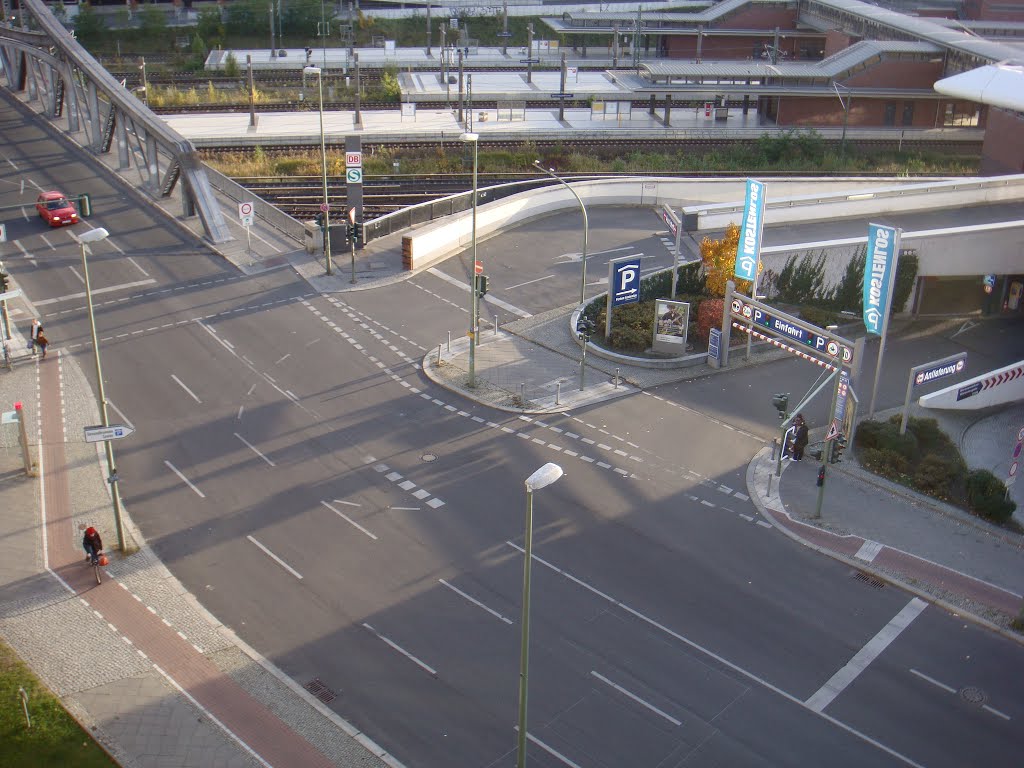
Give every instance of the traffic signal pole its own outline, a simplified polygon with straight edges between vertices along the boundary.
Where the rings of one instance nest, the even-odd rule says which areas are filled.
[[[830,460],[833,447],[833,440],[826,439],[821,456],[821,463],[818,474],[818,490],[814,518],[820,518],[823,502],[825,486],[826,468]],[[841,374],[842,366],[838,356],[832,360],[835,367],[833,375],[835,380],[831,404],[828,414],[828,430],[831,426],[832,422],[835,418],[835,414],[842,378]]]

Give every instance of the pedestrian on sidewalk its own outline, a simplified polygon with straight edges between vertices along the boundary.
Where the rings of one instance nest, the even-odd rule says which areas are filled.
[[[34,357],[36,354],[37,337],[41,326],[39,320],[34,318],[32,322],[30,333],[30,339],[28,347]]]
[[[45,359],[47,351],[48,340],[44,334],[42,326],[40,324],[35,339],[35,345],[37,345],[41,351],[41,358]]]
[[[809,437],[809,431],[802,414],[797,413],[794,422],[796,428],[793,445],[793,461],[802,461],[805,448],[808,443]]]

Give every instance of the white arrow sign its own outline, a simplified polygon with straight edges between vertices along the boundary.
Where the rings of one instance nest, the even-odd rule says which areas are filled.
[[[84,428],[85,441],[89,443],[120,439],[128,436],[134,433],[134,428],[126,425],[121,425],[120,424],[107,426],[100,425],[94,426],[88,426]]]

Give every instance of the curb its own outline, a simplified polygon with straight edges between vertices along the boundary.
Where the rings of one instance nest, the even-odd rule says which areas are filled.
[[[961,616],[1018,644],[1024,646],[1024,635],[1008,628],[1003,627],[960,606],[957,606],[938,596],[888,572],[874,568],[871,563],[857,561],[832,550],[827,549],[807,540],[778,521],[775,514],[784,514],[789,517],[788,513],[779,513],[767,506],[760,490],[755,483],[755,472],[758,466],[770,453],[772,447],[766,446],[756,453],[748,464],[746,476],[747,493],[758,512],[776,529],[793,541],[818,553],[831,558],[859,571],[865,572],[880,580],[900,588],[922,599],[943,609],[954,616]],[[775,485],[775,494],[781,506],[781,498],[778,494],[779,484]],[[846,538],[854,534],[831,534],[840,538]],[[774,470],[770,473],[774,478]],[[889,547],[895,551],[903,551]]]

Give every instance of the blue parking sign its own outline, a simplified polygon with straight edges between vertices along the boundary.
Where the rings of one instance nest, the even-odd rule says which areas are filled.
[[[640,298],[640,258],[636,256],[631,256],[609,261],[609,291],[612,307],[639,302]]]

